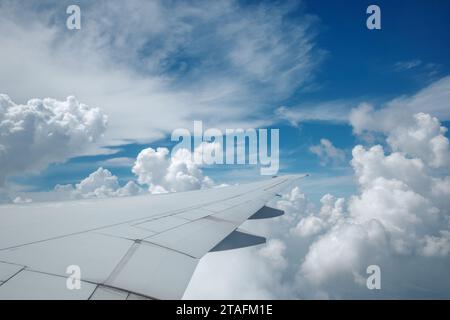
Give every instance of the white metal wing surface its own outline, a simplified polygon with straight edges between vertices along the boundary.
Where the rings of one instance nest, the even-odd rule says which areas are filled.
[[[176,193],[119,198],[84,200],[56,203],[43,203],[0,206],[0,299],[139,299],[143,298],[178,299],[182,297],[200,258],[223,243],[224,239],[235,233],[234,239],[246,239],[235,231],[249,217],[263,218],[277,215],[277,210],[269,211],[265,204],[289,184],[304,175],[293,175],[272,178],[264,181],[236,186]],[[66,283],[68,278],[67,269],[70,265],[79,266],[81,271],[81,289],[68,290]]]

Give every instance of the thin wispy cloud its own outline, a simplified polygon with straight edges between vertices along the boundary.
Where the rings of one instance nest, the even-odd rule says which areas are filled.
[[[296,89],[311,82],[320,53],[314,42],[316,18],[305,14],[301,22],[290,18],[291,12],[299,13],[300,8],[294,4],[270,5],[266,3],[247,5],[234,1],[184,3],[176,1],[170,4],[164,1],[112,1],[95,3],[81,2],[83,25],[81,30],[72,32],[65,29],[64,5],[51,6],[2,2],[3,18],[0,27],[4,50],[0,53],[1,88],[17,102],[37,97],[56,97],[61,99],[72,94],[87,104],[100,107],[111,121],[103,139],[106,145],[128,143],[135,141],[147,143],[163,137],[175,128],[189,126],[194,117],[210,121],[211,125],[233,123],[240,127],[250,127],[261,120],[264,108],[270,107],[274,99],[288,96]]]
[[[398,71],[403,71],[412,69],[420,66],[424,63],[421,60],[417,59],[414,60],[397,62],[394,66],[395,70]]]

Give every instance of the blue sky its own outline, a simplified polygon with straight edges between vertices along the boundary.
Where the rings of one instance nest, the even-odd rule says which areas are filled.
[[[214,75],[211,81],[237,78],[245,84],[249,97],[245,99],[227,98],[227,104],[236,102],[238,108],[245,109],[247,103],[260,112],[254,117],[271,122],[260,127],[280,128],[281,168],[280,173],[295,172],[308,172],[319,178],[342,177],[338,186],[326,185],[327,191],[344,196],[354,192],[349,162],[352,148],[356,143],[365,143],[352,134],[352,129],[348,122],[342,120],[350,109],[363,102],[370,102],[376,107],[381,107],[393,99],[404,96],[410,96],[450,73],[448,59],[450,52],[448,25],[450,18],[450,3],[443,1],[377,1],[382,13],[382,30],[369,30],[365,27],[366,15],[365,10],[373,1],[293,1],[289,3],[249,1],[236,3],[243,18],[252,21],[252,15],[258,6],[263,6],[267,12],[281,10],[283,21],[279,26],[282,40],[290,41],[306,39],[313,48],[306,57],[311,65],[288,79],[287,83],[271,74],[242,75],[239,70],[224,60],[228,51],[227,42],[211,41],[210,35],[201,28],[214,27],[215,19],[193,25],[194,32],[192,38],[173,50],[168,49],[168,53],[163,62],[153,71],[143,67],[143,63],[148,63],[153,54],[165,46],[164,33],[145,41],[146,32],[130,55],[114,56],[108,48],[112,60],[120,66],[137,72],[140,77],[156,76],[168,79],[171,92],[186,92],[204,85],[210,75]],[[92,172],[105,160],[120,157],[135,158],[140,151],[147,147],[172,146],[169,132],[163,132],[161,136],[136,139],[131,138],[130,143],[122,142],[106,147],[119,152],[113,154],[76,157],[59,164],[53,164],[38,174],[24,174],[9,178],[11,182],[27,186],[30,191],[50,190],[57,184],[76,183]],[[319,143],[321,138],[326,138],[345,153],[345,161],[323,165],[308,148]],[[273,121],[272,116],[280,106],[293,110],[316,110],[320,115],[315,119],[302,121],[295,125],[281,119]],[[243,172],[250,171],[248,175],[231,175],[228,167],[205,168],[209,176],[221,182],[231,183],[256,178],[250,169],[240,168]],[[122,183],[134,178],[131,168],[102,163],[104,167],[112,171]],[[84,10],[83,22],[88,30],[95,12],[95,6],[79,0],[80,7]],[[274,61],[275,67],[267,72],[282,72],[296,55],[291,52],[284,55],[286,61]],[[38,17],[54,9],[49,2],[30,8]],[[306,184],[304,189],[317,199],[324,192],[324,188]],[[47,25],[56,25],[65,19],[65,12],[60,10],[51,16]],[[303,26],[307,20],[307,33],[303,38],[292,38],[297,26]],[[197,117],[194,111],[185,121],[202,120],[208,122],[209,118]],[[112,28],[106,39],[114,43],[118,38]],[[78,37],[69,31],[62,30],[60,36]],[[251,123],[252,113],[243,114],[243,119]],[[134,44],[132,24],[129,28],[130,43]],[[255,99],[253,93],[264,92],[261,99]],[[334,114],[327,119],[327,109]],[[78,92],[76,81],[72,92]],[[295,44],[287,49],[296,50]],[[154,19],[150,13],[147,20]],[[65,3],[58,3],[63,9]],[[322,105],[332,105],[328,109]],[[42,98],[49,93],[42,93]],[[221,121],[220,114],[216,120]]]
[[[126,196],[149,193],[185,191],[264,179],[257,166],[233,165],[197,166],[186,152],[168,158],[168,150],[176,143],[169,140],[174,129],[185,128],[192,132],[194,121],[203,121],[203,128],[268,128],[280,130],[280,174],[309,172],[310,176],[268,204],[286,212],[278,221],[247,222],[244,228],[268,238],[267,246],[207,256],[189,297],[200,297],[349,298],[448,297],[450,254],[450,143],[448,139],[450,123],[450,2],[441,0],[387,1],[253,1],[223,0],[219,1],[143,0],[111,1],[65,0],[21,1],[1,0],[0,7],[0,203],[21,203]],[[374,263],[383,267],[383,292],[368,291],[365,285],[366,267]],[[81,30],[66,29],[67,5],[78,4],[81,10]],[[366,29],[367,5],[376,4],[381,8],[381,30]],[[217,291],[217,271],[223,276]]]

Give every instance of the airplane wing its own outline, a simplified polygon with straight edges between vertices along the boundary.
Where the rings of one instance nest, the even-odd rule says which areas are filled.
[[[252,239],[251,235],[240,232],[237,228],[249,218],[263,218],[279,215],[281,211],[269,208],[264,205],[293,181],[304,176],[295,175],[277,177],[259,182],[227,187],[176,193],[117,198],[80,200],[56,203],[41,203],[0,206],[0,299],[181,299],[200,258],[210,251],[233,247],[232,240]],[[68,273],[68,266],[78,266],[80,273],[80,287],[69,291],[67,283],[73,280]],[[261,243],[261,237],[255,237],[255,243]]]

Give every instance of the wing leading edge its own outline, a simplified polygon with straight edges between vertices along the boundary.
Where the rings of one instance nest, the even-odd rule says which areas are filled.
[[[216,247],[225,239],[235,232],[240,225],[249,218],[261,218],[280,215],[277,211],[271,211],[264,205],[291,183],[305,175],[290,175],[253,183],[214,189],[159,195],[145,195],[136,197],[101,199],[54,203],[0,206],[0,299],[135,299],[140,298],[181,299],[200,258]],[[66,285],[68,280],[67,267],[71,265],[79,266],[81,273],[81,289],[68,290]],[[261,244],[261,239],[250,239],[247,234],[246,240]]]

